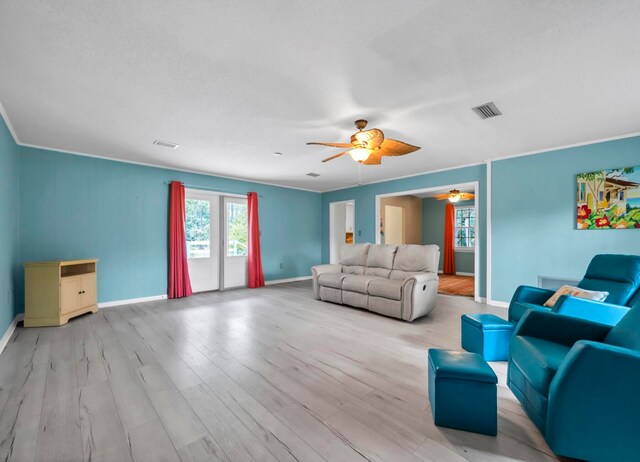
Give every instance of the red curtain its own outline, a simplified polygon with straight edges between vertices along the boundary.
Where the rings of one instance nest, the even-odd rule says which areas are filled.
[[[185,189],[183,184],[173,180],[170,184],[169,232],[169,267],[168,298],[172,299],[190,296],[192,293],[187,262],[185,227]]]
[[[444,248],[443,274],[456,274],[455,264],[454,241],[455,213],[455,208],[452,203],[447,203],[445,210]]]
[[[265,286],[264,277],[261,259],[260,242],[260,236],[258,210],[258,194],[255,192],[250,192],[247,194],[248,202],[248,288],[255,288],[261,287]]]

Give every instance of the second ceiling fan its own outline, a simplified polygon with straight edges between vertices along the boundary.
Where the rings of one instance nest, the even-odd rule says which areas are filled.
[[[362,119],[355,120],[355,124],[359,131],[351,135],[351,143],[336,143],[310,142],[306,145],[320,145],[341,148],[348,148],[348,150],[324,159],[322,162],[326,162],[343,156],[349,154],[357,163],[368,165],[380,165],[382,156],[402,156],[416,151],[421,148],[399,141],[391,139],[385,139],[384,134],[381,130],[373,128],[374,129],[364,130],[368,122]]]

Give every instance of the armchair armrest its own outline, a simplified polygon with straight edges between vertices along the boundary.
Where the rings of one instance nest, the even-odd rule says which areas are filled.
[[[516,335],[533,337],[568,346],[573,346],[578,340],[587,340],[602,341],[611,330],[611,326],[606,325],[578,318],[551,312],[530,310],[523,317],[517,325],[512,335]]]
[[[311,268],[312,274],[312,279],[314,295],[316,299],[320,299],[319,291],[318,278],[321,274],[325,273],[334,272],[338,272],[338,273],[342,271],[342,266],[339,264],[325,264],[321,265],[316,265]]]
[[[612,326],[616,325],[629,310],[629,307],[611,304],[575,297],[564,295],[559,298],[552,311],[565,315],[576,317]]]
[[[640,445],[636,432],[640,425],[640,394],[640,352],[632,350],[590,341],[578,341],[562,363],[551,384],[549,396],[547,423],[545,438],[554,452],[581,459],[596,460],[638,460]]]
[[[520,285],[516,290],[512,298],[511,302],[517,302],[530,303],[539,305],[543,305],[550,297],[554,295],[555,291],[531,286]]]

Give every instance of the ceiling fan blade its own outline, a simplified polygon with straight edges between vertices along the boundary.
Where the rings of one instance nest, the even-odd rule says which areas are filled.
[[[447,193],[443,193],[441,194],[437,194],[433,196],[435,199],[440,200],[445,200],[449,198],[449,194]]]
[[[334,143],[314,142],[308,142],[307,145],[319,145],[332,147],[343,148],[353,148],[352,144],[348,143]]]
[[[372,153],[371,153],[368,158],[364,161],[363,160],[362,164],[369,165],[380,165],[381,163],[381,157],[382,157],[379,152],[380,151],[376,151]]]
[[[400,141],[389,139],[385,139],[382,143],[379,150],[377,152],[385,156],[400,156],[408,154],[416,151],[420,149],[420,147],[414,146]]]
[[[345,151],[322,160],[323,163],[340,157],[345,155],[349,153],[349,151]]]
[[[472,193],[461,193],[460,196],[460,200],[468,200],[473,199],[475,195]]]

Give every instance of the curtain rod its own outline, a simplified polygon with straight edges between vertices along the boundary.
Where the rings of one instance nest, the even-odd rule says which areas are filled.
[[[245,195],[248,193],[243,193],[233,192],[215,188],[208,187],[206,186],[190,185],[180,182],[181,184],[187,188],[193,189],[206,190],[214,192],[218,192],[222,193],[240,195]],[[166,181],[163,183],[167,185],[171,184],[171,181]],[[262,194],[258,194],[258,197],[263,198]]]

